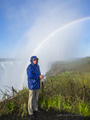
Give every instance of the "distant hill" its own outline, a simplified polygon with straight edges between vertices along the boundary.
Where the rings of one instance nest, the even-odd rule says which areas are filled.
[[[11,61],[16,61],[18,59],[12,58],[0,58],[0,62]]]
[[[20,61],[22,59],[12,58],[0,58],[0,62],[7,62],[16,61]]]
[[[60,74],[60,73],[68,71],[69,73],[69,71],[76,72],[90,72],[90,57],[85,57],[87,58],[82,58],[70,61],[57,61],[52,64],[51,68],[46,74],[46,76],[50,77],[51,76],[55,76]]]

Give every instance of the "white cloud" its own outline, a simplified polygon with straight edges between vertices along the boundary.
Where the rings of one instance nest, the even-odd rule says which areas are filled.
[[[23,53],[22,57],[26,57],[30,58],[30,56],[33,52],[33,51],[39,44],[42,40],[43,40],[51,33],[61,26],[79,18],[80,17],[79,10],[77,8],[73,8],[69,6],[73,3],[71,1],[69,2],[62,3],[58,5],[58,2],[54,7],[54,4],[50,5],[50,3],[43,3],[45,4],[41,7],[45,9],[40,9],[43,11],[43,15],[35,18],[35,23],[32,28],[25,33],[26,41],[27,45],[23,47]],[[38,50],[36,55],[38,55],[40,59],[40,63],[42,70],[44,67],[44,73],[46,70],[45,66],[47,65],[50,60],[51,59],[55,60],[68,59],[74,56],[73,52],[75,52],[74,49],[76,48],[77,38],[79,37],[78,35],[79,31],[80,33],[81,27],[78,23],[78,25],[72,26],[64,30],[59,32],[59,33],[54,36],[43,45],[39,51]],[[44,65],[43,63],[44,61]]]
[[[76,6],[78,5],[77,4],[78,0],[68,0],[67,2],[64,0],[64,2],[59,0],[55,0],[55,2],[51,0],[49,0],[42,2],[39,0],[39,2],[31,3],[30,0],[28,0],[25,4],[18,7],[14,7],[13,9],[13,5],[7,12],[8,20],[10,20],[11,23],[9,27],[11,31],[15,31],[19,32],[24,31],[18,43],[19,43],[19,47],[16,50],[16,57],[20,57],[24,59],[30,59],[31,55],[38,45],[51,33],[61,26],[73,21],[74,20],[81,18],[80,8]],[[78,54],[78,49],[77,49],[80,44],[79,45],[80,34],[82,31],[82,24],[76,24],[74,25],[64,29],[53,36],[44,43],[42,47],[38,50],[36,54],[39,58],[40,60],[39,62],[41,69],[42,74],[45,74],[46,70],[47,72],[48,62],[51,61],[66,59],[69,59],[73,57],[79,56],[80,52]],[[27,65],[27,60],[22,66],[18,67],[15,66],[15,71],[12,73],[18,73],[18,69],[21,75],[17,76],[17,79],[21,79],[23,72],[23,70],[25,75],[26,73],[26,69],[24,65]],[[23,84],[23,80],[18,83],[22,82],[21,83],[21,85]],[[16,79],[16,75],[12,77],[15,77]],[[26,82],[26,77],[25,80]]]

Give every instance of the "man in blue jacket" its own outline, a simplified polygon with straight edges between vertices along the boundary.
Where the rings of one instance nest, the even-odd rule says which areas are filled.
[[[31,64],[29,65],[28,65],[27,69],[28,83],[29,92],[28,107],[28,111],[30,116],[34,116],[33,112],[36,111],[38,111],[38,103],[39,93],[40,85],[40,81],[43,77],[43,75],[41,75],[40,70],[38,63],[38,58],[36,56],[32,56],[30,60]]]

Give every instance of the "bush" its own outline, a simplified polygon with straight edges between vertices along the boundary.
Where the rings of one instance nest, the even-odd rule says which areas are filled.
[[[44,83],[44,87],[43,89],[41,85],[39,100],[39,106],[48,110],[51,108],[61,111],[69,112],[73,114],[83,114],[85,116],[90,116],[90,97],[89,92],[90,88],[89,83],[90,85],[90,73],[69,72],[64,72],[64,73],[57,75],[59,76],[52,77],[48,77],[46,81]],[[17,94],[16,96],[11,99],[8,99],[0,103],[0,116],[8,114],[17,113],[19,117],[20,116],[22,117],[26,115],[27,115],[28,111],[27,111],[29,91],[27,88],[23,88],[23,90],[20,90]],[[86,92],[85,97],[85,101],[83,101],[83,86],[85,85]]]

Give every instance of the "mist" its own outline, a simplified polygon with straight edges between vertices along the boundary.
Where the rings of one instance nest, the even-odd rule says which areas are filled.
[[[89,55],[89,47],[86,51],[86,46],[82,45],[86,39],[82,39],[88,34],[83,34],[86,26],[85,26],[88,22],[88,26],[90,26],[90,21],[87,21],[80,23],[75,24],[57,32],[57,33],[49,38],[37,51],[33,54],[34,51],[41,42],[49,35],[53,32],[55,31],[62,26],[71,22],[75,20],[77,20],[81,18],[88,17],[83,15],[81,10],[79,6],[80,5],[77,0],[73,1],[72,0],[66,1],[57,1],[59,0],[54,1],[48,0],[50,1],[46,1],[39,3],[32,4],[32,11],[34,15],[33,21],[31,24],[31,10],[29,1],[25,3],[25,6],[22,6],[19,11],[13,11],[17,14],[17,18],[15,20],[18,24],[18,26],[23,26],[20,28],[24,28],[24,26],[28,26],[24,31],[20,41],[17,43],[19,44],[14,53],[13,57],[21,59],[21,63],[13,66],[15,67],[12,72],[10,68],[9,67],[9,72],[7,72],[3,81],[3,84],[15,86],[20,89],[24,86],[22,85],[27,85],[27,78],[26,69],[27,67],[30,63],[30,59],[31,55],[36,55],[39,59],[39,64],[41,72],[44,75],[49,70],[51,65],[50,64],[55,61],[66,60],[70,60],[79,57],[84,57],[88,55]],[[9,17],[10,19],[15,18],[15,17],[9,10]],[[11,77],[11,83],[9,84],[8,82]],[[90,29],[86,29],[87,33],[90,33],[88,32]],[[10,30],[11,28],[16,26],[14,26],[10,26]],[[20,18],[19,15],[23,15]],[[22,21],[22,18],[24,18],[24,21]],[[19,20],[18,22],[18,18],[19,16]]]
[[[45,42],[38,51],[34,54],[33,53],[33,52],[37,47],[47,36],[58,28],[64,25],[80,18],[81,15],[79,10],[76,6],[72,7],[71,8],[72,3],[75,4],[71,1],[67,1],[69,2],[65,2],[58,5],[58,4],[59,3],[55,4],[53,2],[51,6],[51,2],[47,2],[40,6],[40,8],[43,13],[41,16],[37,17],[36,18],[34,24],[31,29],[26,32],[24,36],[26,39],[26,45],[24,45],[20,51],[20,56],[22,56],[22,58],[26,58],[29,65],[30,58],[32,54],[37,56],[38,58],[39,56],[39,64],[43,75],[44,74],[45,74],[48,69],[48,63],[50,63],[50,61],[55,61],[72,59],[73,58],[85,56],[79,51],[79,48],[81,40],[81,34],[83,31],[83,23],[78,23],[62,30],[57,33]],[[22,51],[24,52],[21,52]],[[27,63],[26,64],[27,66]]]
[[[45,38],[54,31],[58,28],[64,25],[73,21],[73,20],[77,20],[79,19],[81,15],[79,9],[76,7],[71,7],[72,3],[75,4],[71,1],[67,1],[69,2],[62,3],[58,5],[58,4],[59,3],[55,4],[53,2],[51,6],[51,2],[47,2],[39,6],[43,14],[38,17],[36,17],[35,21],[31,29],[26,32],[24,36],[26,39],[26,44],[22,49],[21,48],[22,52],[20,50],[20,56],[25,59],[26,57],[25,69],[30,64],[30,59],[31,55],[36,55],[39,59],[39,63],[41,71],[42,74],[45,75],[45,73],[49,70],[51,65],[50,65],[53,61],[68,60],[73,59],[79,57],[85,56],[86,55],[82,54],[82,49],[80,50],[79,48],[81,44],[81,40],[83,37],[82,35],[84,27],[83,28],[83,23],[78,23],[69,27],[66,28],[58,32],[53,36],[46,41],[39,49],[38,51],[37,51],[33,54],[34,51]],[[22,82],[25,81],[26,81],[27,77],[26,72],[24,69],[24,73]],[[25,75],[26,77],[24,77]]]

